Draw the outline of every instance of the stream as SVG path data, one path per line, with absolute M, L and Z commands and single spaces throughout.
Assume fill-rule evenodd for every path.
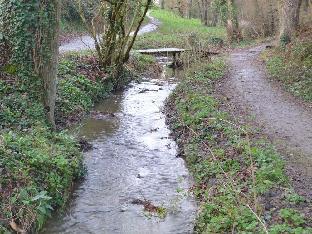
M 176 86 L 178 76 L 168 75 L 164 73 L 157 79 L 144 78 L 141 82 L 134 82 L 125 90 L 114 95 L 98 104 L 95 109 L 100 113 L 111 113 L 111 114 L 85 120 L 79 134 L 93 144 L 94 148 L 85 154 L 85 162 L 88 172 L 85 179 L 75 190 L 70 204 L 65 213 L 56 215 L 46 226 L 42 233 L 102 233 L 113 234 L 117 233 L 140 234 L 192 233 L 196 211 L 196 205 L 194 199 L 186 194 L 191 185 L 191 180 L 183 160 L 177 157 L 177 145 L 169 136 L 170 132 L 165 122 L 165 116 L 162 112 L 165 100 Z M 160 218 L 151 213 L 144 211 L 143 205 L 133 204 L 136 199 L 147 200 L 154 205 L 166 208 L 168 215 L 164 218 Z

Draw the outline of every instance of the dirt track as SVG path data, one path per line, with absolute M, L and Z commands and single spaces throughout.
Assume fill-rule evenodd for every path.
M 287 93 L 277 84 L 269 80 L 266 74 L 264 65 L 258 60 L 261 51 L 265 49 L 265 45 L 261 45 L 250 49 L 244 49 L 231 53 L 229 60 L 230 67 L 228 76 L 223 85 L 222 90 L 231 101 L 236 108 L 254 117 L 255 122 L 263 129 L 264 134 L 268 135 L 274 142 L 278 149 L 280 149 L 287 162 L 287 170 L 298 193 L 307 197 L 312 198 L 312 112 L 311 108 L 303 104 Z

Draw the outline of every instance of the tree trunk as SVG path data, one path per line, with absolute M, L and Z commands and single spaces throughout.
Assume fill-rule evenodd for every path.
M 188 0 L 188 7 L 187 11 L 188 13 L 188 17 L 189 19 L 192 18 L 192 12 L 193 0 Z
M 160 4 L 161 8 L 161 9 L 165 9 L 165 0 L 161 0 Z
M 216 25 L 217 27 L 218 19 L 218 14 L 217 9 L 212 9 L 212 17 L 211 26 L 215 27 Z
M 269 3 L 269 16 L 270 20 L 269 27 L 269 32 L 270 34 L 268 35 L 274 35 L 276 29 L 275 28 L 275 24 L 276 26 L 275 21 L 276 23 L 275 16 L 275 9 L 274 9 L 272 0 Z
M 203 17 L 204 25 L 207 26 L 208 26 L 208 0 L 203 0 L 203 11 L 204 11 L 203 16 L 204 18 Z
M 229 42 L 238 41 L 240 40 L 240 33 L 239 28 L 238 19 L 235 7 L 234 0 L 227 0 L 228 13 L 227 22 L 227 32 L 228 40 Z
M 136 29 L 133 35 L 132 42 L 131 40 L 130 44 L 127 49 L 126 53 L 125 53 L 123 61 L 124 63 L 128 61 L 130 57 L 130 52 L 135 42 L 135 40 L 137 36 L 141 26 L 142 25 L 149 8 L 152 4 L 152 0 L 147 0 L 143 15 L 142 16 L 137 27 L 136 28 Z
M 42 64 L 39 70 L 39 75 L 43 80 L 43 102 L 45 107 L 46 113 L 47 118 L 53 129 L 55 129 L 55 112 L 56 92 L 57 84 L 58 62 L 58 48 L 60 25 L 60 13 L 61 9 L 59 0 L 55 0 L 48 4 L 53 4 L 54 10 L 53 14 L 51 16 L 51 21 L 50 28 L 46 29 L 42 29 L 50 32 L 50 33 L 47 39 L 44 44 L 45 50 L 48 54 L 42 55 L 40 56 L 46 56 L 42 58 Z
M 283 45 L 290 43 L 293 40 L 295 32 L 298 26 L 299 14 L 299 12 L 298 8 L 300 7 L 299 1 L 301 0 L 284 0 L 281 2 L 280 13 L 280 36 L 279 34 L 280 43 Z
M 299 2 L 298 3 L 298 7 L 297 8 L 295 21 L 296 27 L 297 29 L 299 27 L 300 19 L 300 11 L 302 3 L 302 0 L 298 0 Z
M 180 16 L 184 18 L 185 17 L 184 12 L 184 5 L 182 0 L 178 0 L 177 3 L 178 7 L 178 11 L 180 15 Z

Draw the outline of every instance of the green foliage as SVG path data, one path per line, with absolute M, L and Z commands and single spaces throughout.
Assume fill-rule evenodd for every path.
M 290 192 L 288 193 L 287 193 L 285 197 L 288 202 L 292 204 L 299 204 L 305 201 L 305 199 L 301 196 L 297 194 L 294 192 Z
M 250 152 L 254 159 L 258 168 L 256 175 L 256 181 L 257 185 L 255 189 L 259 193 L 263 193 L 275 186 L 281 185 L 285 185 L 287 181 L 284 172 L 284 164 L 279 155 L 273 149 L 265 147 L 259 146 L 253 147 L 247 152 Z
M 89 80 L 82 76 L 77 76 L 70 79 L 64 79 L 59 82 L 59 88 L 58 90 L 59 94 L 58 96 L 60 101 L 56 101 L 60 111 L 66 115 L 76 113 L 76 111 L 89 109 L 93 106 L 92 97 L 88 93 L 89 90 L 84 91 L 91 86 L 91 88 L 96 87 L 89 83 L 93 82 Z
M 35 71 L 41 64 L 45 60 L 50 56 L 46 48 L 54 28 L 55 21 L 54 16 L 56 8 L 55 7 L 55 1 L 44 1 L 34 0 L 23 2 L 16 0 L 9 0 L 7 1 L 2 1 L 0 7 L 0 21 L 3 25 L 2 32 L 4 37 L 2 41 L 6 44 L 6 47 L 10 48 L 10 58 L 7 62 L 13 66 L 17 67 L 16 71 L 18 75 L 24 78 L 25 82 L 32 82 L 32 78 L 37 75 Z
M 295 226 L 299 226 L 305 223 L 304 218 L 301 214 L 296 211 L 292 209 L 284 209 L 280 210 L 280 215 L 283 220 L 291 225 Z
M 37 101 L 37 98 L 32 97 L 28 92 L 21 88 L 16 84 L 8 83 L 4 81 L 0 80 L 0 96 L 1 100 L 0 109 L 0 129 L 16 127 L 16 128 L 23 129 L 28 128 L 44 118 L 44 111 L 43 107 L 41 103 Z
M 299 41 L 294 44 L 286 48 L 288 49 L 282 49 L 278 48 L 273 51 L 268 52 L 263 56 L 266 62 L 267 68 L 271 76 L 281 82 L 287 90 L 291 92 L 292 94 L 301 98 L 306 101 L 311 102 L 312 100 L 312 54 L 312 43 L 308 41 Z
M 224 233 L 231 230 L 234 227 L 237 233 L 250 233 L 255 232 L 256 229 L 259 234 L 259 230 L 257 229 L 258 223 L 256 218 L 249 209 L 243 206 L 238 206 L 234 205 L 236 200 L 230 195 L 226 195 L 224 196 L 220 196 L 213 201 L 213 204 L 205 203 L 202 213 L 198 221 L 198 228 L 202 228 L 202 232 L 201 230 L 200 233 Z M 209 220 L 208 224 L 205 223 Z M 199 226 L 202 225 L 202 227 Z
M 291 37 L 290 39 L 289 35 L 282 35 L 280 38 L 280 44 L 283 48 L 284 47 L 291 42 Z
M 182 147 L 186 161 L 193 174 L 195 181 L 194 194 L 200 202 L 200 212 L 196 222 L 195 233 L 265 233 L 259 219 L 264 220 L 263 208 L 259 198 L 274 188 L 287 186 L 288 181 L 284 171 L 284 162 L 268 142 L 263 140 L 250 138 L 255 132 L 247 126 L 239 125 L 224 108 L 224 100 L 216 98 L 214 92 L 216 83 L 223 75 L 226 68 L 223 59 L 215 59 L 209 64 L 202 63 L 193 65 L 187 72 L 182 81 L 171 96 L 168 105 L 172 106 L 174 113 L 169 123 L 177 136 L 177 141 Z M 287 223 L 289 230 L 294 231 L 288 233 L 307 233 L 308 228 L 304 226 L 305 221 L 299 213 L 288 209 L 282 209 L 280 213 L 281 218 Z M 284 233 L 276 232 L 284 227 L 277 223 L 272 219 L 267 222 L 273 222 L 270 233 Z
M 0 166 L 1 170 L 0 187 L 4 189 L 0 196 L 0 201 L 1 219 L 9 221 L 13 218 L 18 222 L 24 225 L 23 228 L 28 229 L 35 221 L 37 229 L 41 227 L 45 219 L 50 215 L 53 208 L 63 206 L 68 197 L 69 191 L 73 181 L 81 176 L 82 158 L 78 150 L 74 139 L 64 132 L 54 133 L 45 127 L 39 125 L 23 132 L 12 131 L 4 132 L 0 135 Z
M 92 64 L 87 64 L 87 60 L 81 59 L 79 55 L 70 55 L 61 60 L 59 66 L 59 75 L 60 79 L 58 83 L 58 87 L 56 105 L 56 111 L 57 121 L 60 123 L 64 123 L 68 117 L 74 117 L 79 118 L 77 120 L 81 119 L 85 113 L 89 111 L 93 106 L 95 102 L 108 96 L 115 87 L 115 84 L 113 83 L 113 79 L 106 75 L 108 77 L 100 77 L 101 73 L 92 75 L 95 72 Z M 85 68 L 87 73 L 92 76 L 92 79 L 87 78 L 86 76 L 78 72 L 77 69 L 82 66 L 82 62 Z M 85 59 L 89 58 L 86 55 Z
M 275 225 L 270 229 L 269 234 L 285 234 L 283 233 L 292 234 L 310 234 L 312 231 L 312 229 L 310 228 L 301 228 L 303 227 L 296 228 L 292 228 L 285 224 L 281 224 L 283 225 Z
M 63 0 L 62 3 L 62 8 L 61 27 L 61 31 L 66 33 L 67 32 L 82 32 L 87 33 L 85 26 L 84 26 L 78 11 L 77 1 L 75 0 Z M 92 12 L 94 12 L 96 1 L 94 0 L 89 0 L 87 1 L 83 1 L 83 5 L 82 7 L 85 14 L 87 18 L 91 17 Z
M 288 208 L 284 209 L 281 209 L 279 212 L 280 217 L 283 221 L 283 223 L 281 224 L 277 224 L 272 226 L 269 231 L 270 234 L 280 234 L 284 233 L 295 234 L 307 234 L 312 232 L 312 228 L 308 227 L 304 227 L 304 226 L 306 222 L 304 216 L 296 211 L 296 210 Z
M 275 77 L 276 76 L 277 76 L 283 72 L 284 72 L 285 67 L 284 66 L 284 62 L 282 57 L 278 57 L 279 56 L 275 57 L 272 57 L 269 61 L 268 59 L 267 67 L 271 75 Z
M 213 0 L 211 4 L 212 11 L 214 11 L 218 13 L 221 21 L 224 25 L 225 24 L 227 19 L 227 13 L 228 9 L 227 8 L 227 4 L 226 0 Z

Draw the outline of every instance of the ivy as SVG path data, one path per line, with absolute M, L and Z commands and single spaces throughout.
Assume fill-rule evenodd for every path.
M 10 67 L 14 67 L 17 72 L 21 86 L 29 87 L 35 84 L 37 85 L 37 90 L 42 87 L 42 83 L 38 77 L 37 78 L 39 68 L 50 56 L 47 49 L 47 45 L 52 34 L 53 25 L 56 21 L 52 19 L 55 17 L 55 1 L 41 0 L 11 0 L 3 1 L 0 1 L 0 27 L 1 31 L 0 36 L 0 43 L 5 44 L 5 48 L 9 48 L 9 57 L 6 62 Z

